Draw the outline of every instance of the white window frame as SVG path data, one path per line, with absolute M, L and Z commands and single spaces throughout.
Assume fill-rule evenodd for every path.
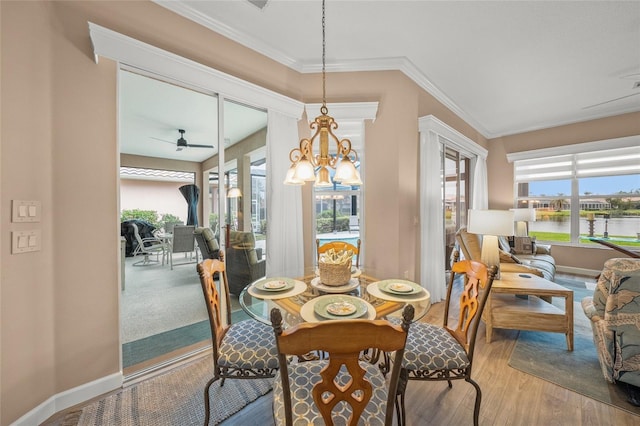
M 579 213 L 580 209 L 579 179 L 593 176 L 613 176 L 625 174 L 635 174 L 640 173 L 640 160 L 637 156 L 640 152 L 640 134 L 627 137 L 540 149 L 507 154 L 507 160 L 514 165 L 514 207 L 518 206 L 518 184 L 522 182 L 549 180 L 569 180 L 571 185 L 570 245 L 580 245 Z M 610 161 L 606 168 L 600 169 L 586 165 L 580 167 L 581 157 L 595 152 L 626 149 L 639 151 L 632 157 L 620 158 Z M 539 159 L 558 160 L 554 166 L 546 164 L 546 172 L 550 173 L 545 177 L 535 177 L 530 180 L 518 179 L 518 162 Z M 635 171 L 635 173 L 626 173 L 622 172 L 607 173 L 606 169 L 612 167 L 613 163 L 618 168 Z

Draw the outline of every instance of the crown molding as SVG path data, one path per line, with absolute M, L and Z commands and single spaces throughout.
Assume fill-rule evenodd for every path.
M 282 53 L 282 51 L 267 44 L 257 38 L 252 37 L 233 28 L 196 10 L 186 3 L 178 1 L 151 0 L 155 3 L 169 10 L 236 42 L 242 45 L 274 60 L 292 69 L 300 72 L 300 65 L 296 60 Z
M 409 60 L 405 57 L 370 59 L 360 60 L 349 60 L 325 64 L 325 71 L 330 72 L 386 71 L 401 71 L 420 87 L 487 138 L 491 133 L 477 120 L 468 114 L 439 89 Z M 318 64 L 303 64 L 261 41 L 236 30 L 221 22 L 199 12 L 184 2 L 152 0 L 157 4 L 230 39 L 240 44 L 272 59 L 296 71 L 303 73 L 313 73 L 322 71 L 322 66 Z
M 176 81 L 216 93 L 226 98 L 241 102 L 251 106 L 270 109 L 300 120 L 304 107 L 303 103 L 278 93 L 201 64 L 191 60 L 89 22 L 88 26 L 96 63 L 103 57 L 116 61 L 120 64 L 171 78 Z

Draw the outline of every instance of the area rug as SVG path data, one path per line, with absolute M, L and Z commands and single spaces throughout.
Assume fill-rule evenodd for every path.
M 565 334 L 529 331 L 520 331 L 517 341 L 509 361 L 511 367 L 553 383 L 580 394 L 640 416 L 640 407 L 635 407 L 627 402 L 625 393 L 619 386 L 610 384 L 606 382 L 600 367 L 589 320 L 584 314 L 581 305 L 582 298 L 593 294 L 593 290 L 587 289 L 584 282 L 566 279 L 556 279 L 556 282 L 574 291 L 574 348 L 573 352 L 567 351 Z M 557 302 L 563 305 L 564 299 Z
M 83 407 L 77 422 L 72 425 L 67 421 L 64 425 L 77 426 L 105 426 L 109 425 L 134 426 L 185 426 L 196 425 L 201 426 L 204 422 L 204 386 L 211 377 L 212 361 L 210 357 L 206 357 L 161 375 L 124 389 L 117 393 Z M 272 389 L 273 379 L 237 380 L 229 379 L 221 389 L 219 380 L 211 386 L 211 424 L 218 424 Z

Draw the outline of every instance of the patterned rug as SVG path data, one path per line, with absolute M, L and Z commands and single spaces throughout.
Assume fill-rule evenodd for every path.
M 509 361 L 510 366 L 526 373 L 536 376 L 585 396 L 627 411 L 640 416 L 640 407 L 635 407 L 627 402 L 627 397 L 622 388 L 605 381 L 598 359 L 591 328 L 588 318 L 584 315 L 581 305 L 582 298 L 593 294 L 593 290 L 587 289 L 584 282 L 565 279 L 556 279 L 556 282 L 574 291 L 574 351 L 570 352 L 566 350 L 566 339 L 564 334 L 532 331 L 520 331 L 516 344 Z M 563 299 L 560 304 L 564 303 Z
M 82 408 L 81 413 L 71 413 L 65 418 L 64 425 L 73 426 L 105 426 L 109 425 L 134 426 L 179 426 L 202 425 L 204 421 L 204 386 L 211 376 L 212 361 L 209 356 L 161 375 L 124 389 L 101 400 L 92 403 Z M 211 386 L 211 424 L 218 424 L 272 389 L 272 379 L 238 380 L 227 380 L 221 389 L 219 380 Z

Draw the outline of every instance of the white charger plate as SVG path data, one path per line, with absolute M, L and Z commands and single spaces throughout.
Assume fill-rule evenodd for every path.
M 252 296 L 259 299 L 268 300 L 279 299 L 291 297 L 295 296 L 302 293 L 308 289 L 307 284 L 301 281 L 297 280 L 292 280 L 294 284 L 293 287 L 288 290 L 284 291 L 262 291 L 254 285 L 266 280 L 264 279 L 253 284 L 247 288 L 247 292 Z M 275 278 L 265 279 L 268 280 L 272 280 Z
M 357 288 L 360 284 L 358 278 L 352 278 L 347 284 L 339 286 L 329 286 L 320 282 L 320 277 L 316 277 L 311 280 L 311 286 L 323 292 L 328 293 L 347 293 Z

